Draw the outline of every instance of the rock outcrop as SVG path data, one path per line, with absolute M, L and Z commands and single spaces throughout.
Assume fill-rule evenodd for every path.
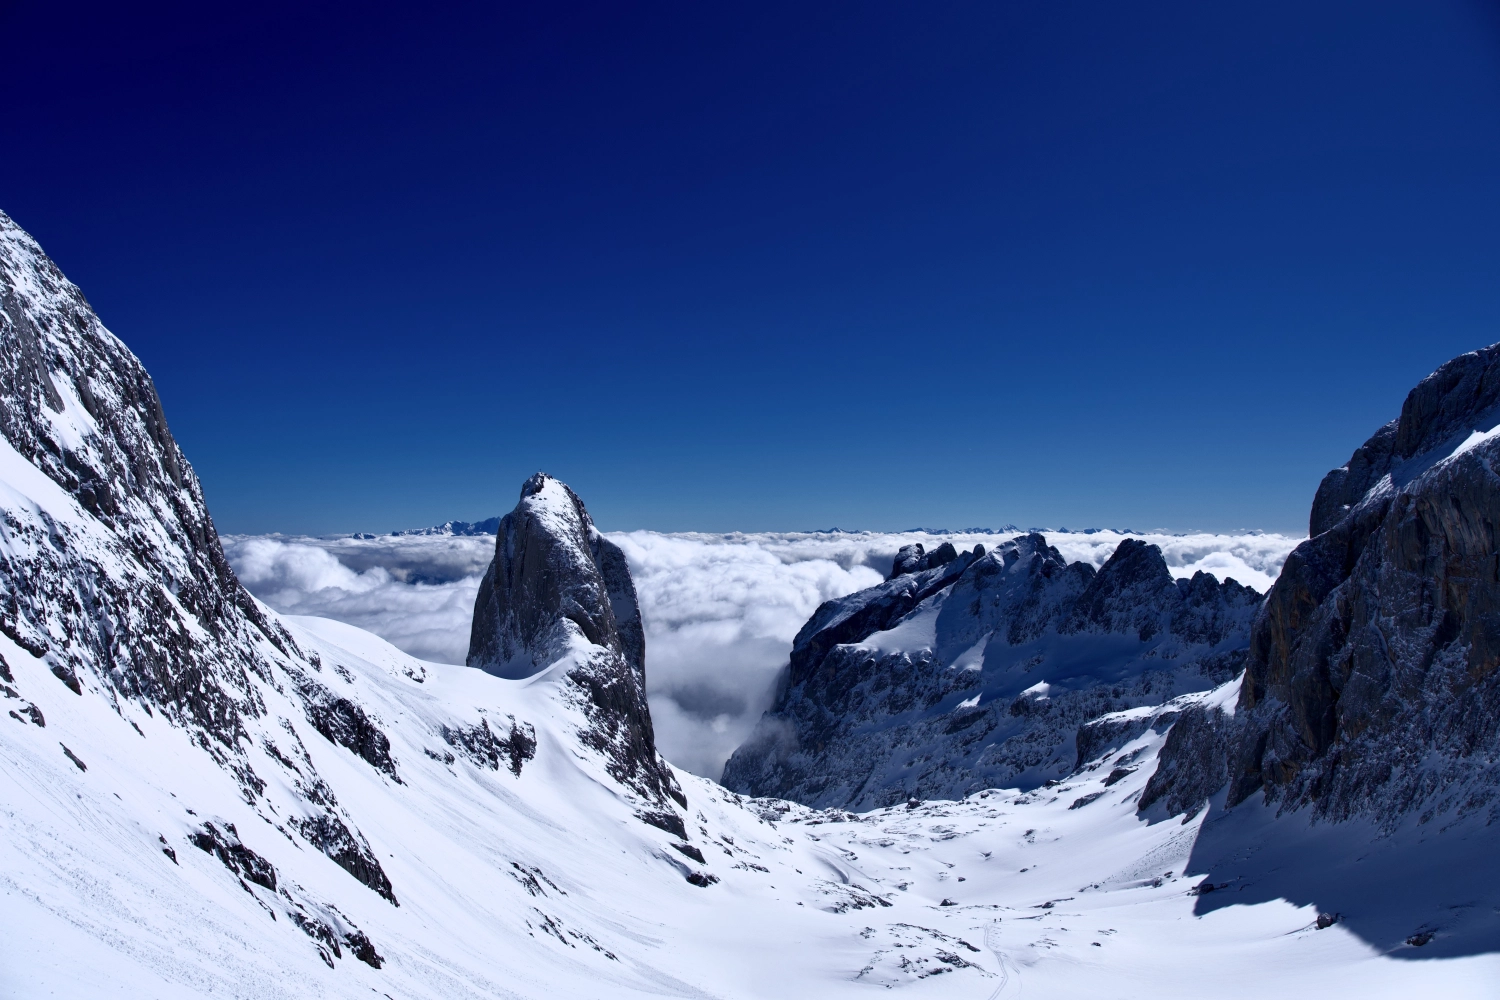
M 1235 582 L 1200 573 L 1190 580 L 1173 580 L 1159 548 L 1128 538 L 1100 570 L 1086 563 L 1069 564 L 1038 534 L 1018 536 L 988 552 L 901 551 L 889 581 L 822 606 L 794 640 L 785 687 L 750 739 L 731 756 L 722 779 L 737 792 L 788 798 L 811 805 L 868 808 L 917 798 L 958 798 L 981 788 L 1019 784 L 1027 788 L 1066 774 L 1075 767 L 1075 732 L 1088 719 L 1139 705 L 1157 705 L 1185 692 L 1207 690 L 1239 673 L 1260 596 Z
M 1500 516 L 1500 344 L 1449 361 L 1410 392 L 1398 419 L 1381 428 L 1318 487 L 1310 517 L 1311 538 L 1292 552 L 1254 624 L 1245 676 L 1233 714 L 1185 711 L 1164 745 L 1148 798 L 1166 798 L 1172 811 L 1191 809 L 1227 784 L 1226 804 L 1232 807 L 1259 793 L 1282 812 L 1309 807 L 1319 817 L 1338 821 L 1362 815 L 1390 829 L 1415 812 L 1423 822 L 1441 814 L 1486 814 L 1492 823 L 1500 811 L 1500 552 L 1495 535 Z
M 919 542 L 902 546 L 894 559 L 889 579 L 905 574 L 942 567 L 957 558 L 957 551 L 951 542 L 944 542 L 931 552 L 927 552 L 923 544 Z
M 0 472 L 21 493 L 6 489 L 0 522 L 0 631 L 78 697 L 102 697 L 121 718 L 165 716 L 231 775 L 246 803 L 263 803 L 274 768 L 288 830 L 393 904 L 397 897 L 378 859 L 311 762 L 298 731 L 347 748 L 391 782 L 400 780 L 384 733 L 359 705 L 333 694 L 318 676 L 322 668 L 241 586 L 227 563 L 197 478 L 170 433 L 150 376 L 129 349 L 103 326 L 78 288 L 68 281 L 30 236 L 0 212 Z M 7 668 L 0 699 L 26 704 L 28 694 Z M 41 727 L 43 715 L 32 706 L 8 714 Z M 275 698 L 287 713 L 277 720 L 267 698 Z
M 1397 420 L 1381 428 L 1341 467 L 1325 476 L 1312 505 L 1309 540 L 1292 552 L 1253 627 L 1247 669 L 1233 726 L 1218 726 L 1231 806 L 1258 792 L 1284 811 L 1310 805 L 1319 816 L 1339 820 L 1362 814 L 1389 826 L 1415 810 L 1424 819 L 1449 811 L 1461 815 L 1486 810 L 1496 818 L 1500 775 L 1500 474 L 1500 344 L 1452 360 L 1411 390 Z M 1163 769 L 1175 766 L 1171 739 L 1163 751 Z M 1205 741 L 1184 739 L 1198 756 Z
M 658 753 L 645 692 L 645 640 L 637 597 L 623 552 L 596 529 L 582 501 L 566 484 L 539 472 L 524 483 L 517 506 L 499 521 L 495 556 L 483 579 L 476 601 L 467 664 L 504 677 L 522 678 L 561 663 L 589 721 L 582 740 L 606 756 L 611 774 L 659 807 L 669 798 L 685 803 L 672 771 Z

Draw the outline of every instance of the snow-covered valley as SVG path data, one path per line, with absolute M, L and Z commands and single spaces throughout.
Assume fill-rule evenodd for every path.
M 711 534 L 640 531 L 606 533 L 626 555 L 640 598 L 647 640 L 647 685 L 660 748 L 673 765 L 717 780 L 728 757 L 748 736 L 771 703 L 796 633 L 821 604 L 882 581 L 902 545 L 994 546 L 1017 533 L 1004 530 L 988 532 L 824 532 Z M 468 648 L 474 598 L 495 546 L 494 523 L 478 534 L 453 533 L 451 526 L 395 533 L 330 536 L 226 536 L 225 553 L 250 592 L 282 613 L 328 617 L 364 628 L 421 658 L 462 664 Z M 1223 534 L 1063 530 L 1042 533 L 1068 559 L 1101 567 L 1125 536 L 1159 545 L 1174 577 L 1189 578 L 1199 570 L 1234 579 L 1264 594 L 1300 538 L 1274 533 Z
M 1500 980 L 1497 741 L 1500 611 L 1493 530 L 1500 501 L 1500 347 L 1460 357 L 1415 389 L 1404 408 L 1318 490 L 1308 540 L 1108 537 L 1104 534 L 933 536 L 797 535 L 729 538 L 599 533 L 579 496 L 552 476 L 533 475 L 476 560 L 450 538 L 443 580 L 419 554 L 355 565 L 359 545 L 234 539 L 234 562 L 269 598 L 251 597 L 226 558 L 195 474 L 169 432 L 149 375 L 28 236 L 0 214 L 0 937 L 0 994 L 9 997 L 853 997 L 884 989 L 941 997 L 1259 997 L 1272 992 L 1487 998 Z M 789 658 L 793 676 L 763 720 L 774 730 L 746 772 L 796 799 L 880 794 L 883 808 L 855 812 L 736 793 L 665 760 L 653 724 L 652 670 L 674 678 L 673 702 L 716 672 L 760 719 L 751 691 Z M 373 632 L 452 645 L 452 608 L 468 603 L 467 666 L 419 658 Z M 1266 595 L 1209 575 L 1227 568 L 1279 578 Z M 906 797 L 925 786 L 961 793 Z
M 364 704 L 390 737 L 399 782 L 309 732 L 305 747 L 388 871 L 398 908 L 280 831 L 273 793 L 252 806 L 212 759 L 161 718 L 123 717 L 93 691 L 75 697 L 37 659 L 0 637 L 0 649 L 48 723 L 0 728 L 4 813 L 4 974 L 6 996 L 230 997 L 861 996 L 880 986 L 918 996 L 1195 997 L 1210 983 L 1216 995 L 1248 997 L 1279 989 L 1379 996 L 1489 996 L 1500 977 L 1493 854 L 1484 828 L 1449 836 L 1441 857 L 1410 832 L 1380 842 L 1356 863 L 1346 854 L 1367 832 L 1315 826 L 1266 861 L 1273 835 L 1264 810 L 1208 811 L 1190 820 L 1138 817 L 1134 808 L 1162 738 L 1154 729 L 1063 784 L 1024 796 L 1003 790 L 857 815 L 737 796 L 682 772 L 690 841 L 706 863 L 679 853 L 675 836 L 640 823 L 609 778 L 577 750 L 551 674 L 510 682 L 467 668 L 417 661 L 370 634 L 323 619 L 288 619 L 299 645 L 320 655 L 335 690 Z M 516 718 L 535 727 L 538 747 L 519 775 L 472 760 L 442 739 L 455 720 Z M 330 950 L 292 923 L 286 888 L 361 929 L 383 960 L 379 970 Z M 205 822 L 234 827 L 244 845 L 276 867 L 278 892 L 248 881 L 188 840 Z M 1419 950 L 1403 939 L 1451 922 L 1467 914 L 1467 932 Z M 684 870 L 710 872 L 718 881 L 702 888 L 683 879 Z M 1341 921 L 1320 930 L 1319 913 L 1342 912 Z

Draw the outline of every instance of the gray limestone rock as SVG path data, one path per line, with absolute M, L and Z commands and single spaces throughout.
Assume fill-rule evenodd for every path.
M 467 664 L 508 678 L 526 677 L 566 661 L 565 672 L 590 722 L 582 738 L 606 757 L 612 775 L 659 806 L 668 798 L 684 801 L 672 771 L 657 751 L 645 693 L 644 634 L 636 593 L 623 553 L 596 529 L 582 501 L 567 485 L 541 472 L 524 483 L 517 506 L 499 521 L 495 556 L 482 581 L 475 606 Z
M 1209 798 L 1223 787 L 1228 778 L 1227 763 L 1228 749 L 1234 733 L 1234 718 L 1215 706 L 1194 705 L 1181 711 L 1172 723 L 1159 756 L 1159 764 L 1138 801 L 1138 810 L 1144 812 L 1163 799 L 1168 815 L 1184 814 L 1191 819 Z
M 77 693 L 163 716 L 188 731 L 192 741 L 235 777 L 246 800 L 256 803 L 267 785 L 251 765 L 252 724 L 265 719 L 263 686 L 296 693 L 312 727 L 394 779 L 397 773 L 386 736 L 359 707 L 332 694 L 315 675 L 319 667 L 238 583 L 223 553 L 197 478 L 172 436 L 150 376 L 128 347 L 103 326 L 78 288 L 68 281 L 30 236 L 0 212 L 0 432 L 5 444 L 78 505 L 69 519 L 8 512 L 0 528 L 0 630 Z M 280 757 L 289 789 L 318 789 L 303 796 L 307 824 L 343 833 L 340 838 L 307 838 L 361 881 L 394 902 L 389 880 L 360 836 L 348 830 L 326 785 L 304 753 L 300 764 Z M 32 705 L 34 724 L 44 722 Z
M 1311 537 L 1291 554 L 1255 622 L 1232 737 L 1223 748 L 1231 806 L 1261 790 L 1280 809 L 1310 808 L 1334 821 L 1363 815 L 1389 827 L 1415 811 L 1424 819 L 1443 813 L 1500 815 L 1500 547 L 1500 436 L 1486 437 L 1500 422 L 1500 344 L 1453 359 L 1411 391 L 1397 420 L 1379 429 L 1344 465 L 1325 476 L 1312 506 Z M 1209 772 L 1197 740 L 1168 738 L 1154 784 L 1177 806 L 1194 798 L 1169 790 L 1173 775 L 1190 775 L 1198 793 L 1220 775 L 1217 765 Z

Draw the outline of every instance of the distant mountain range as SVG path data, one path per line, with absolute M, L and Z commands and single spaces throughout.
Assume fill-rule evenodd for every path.
M 1009 537 L 1021 533 L 1046 533 L 1092 535 L 1106 532 L 1123 535 L 1144 534 L 1132 528 L 1092 528 L 1080 529 L 1035 527 L 1023 529 L 1009 523 L 999 527 L 951 529 L 945 528 L 912 528 L 894 532 L 875 532 L 859 529 L 828 528 L 809 530 L 806 534 L 834 535 L 891 534 L 920 534 L 936 536 L 992 535 Z M 371 540 L 379 537 L 426 536 L 461 536 L 496 535 L 501 518 L 497 516 L 477 522 L 450 520 L 438 525 L 422 528 L 390 531 L 384 535 L 362 532 L 352 533 L 351 538 Z M 1155 534 L 1173 534 L 1158 530 Z

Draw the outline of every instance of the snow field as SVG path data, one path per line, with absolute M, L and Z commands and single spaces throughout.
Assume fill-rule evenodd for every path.
M 1315 908 L 1275 900 L 1198 912 L 1188 862 L 1203 823 L 1225 822 L 1213 808 L 1189 821 L 1141 819 L 1133 809 L 1162 737 L 1153 730 L 1109 756 L 1131 757 L 1137 771 L 1104 788 L 1105 764 L 1024 796 L 1005 790 L 857 815 L 738 797 L 709 782 L 682 774 L 690 839 L 709 862 L 701 866 L 673 850 L 674 837 L 640 822 L 618 786 L 570 738 L 576 720 L 559 699 L 557 670 L 520 682 L 412 658 L 370 634 L 329 620 L 290 619 L 297 641 L 321 654 L 329 686 L 360 701 L 390 736 L 401 785 L 308 731 L 306 749 L 391 876 L 399 909 L 275 829 L 274 788 L 253 808 L 219 767 L 177 729 L 122 706 L 123 717 L 92 690 L 76 697 L 29 654 L 0 637 L 0 651 L 46 716 L 46 729 L 0 719 L 3 801 L 4 987 L 11 995 L 226 996 L 600 997 L 627 996 L 803 997 L 860 996 L 887 986 L 914 995 L 988 997 L 1001 983 L 997 946 L 1011 973 L 1005 995 L 1200 997 L 1207 975 L 1220 996 L 1262 996 L 1272 988 L 1322 988 L 1334 994 L 1484 996 L 1500 974 L 1496 955 L 1408 962 L 1383 955 L 1341 924 L 1317 931 Z M 276 865 L 279 877 L 334 907 L 367 934 L 387 963 L 378 972 L 347 955 L 328 968 L 303 932 L 270 914 L 264 889 L 242 886 L 216 859 L 186 842 L 187 833 L 206 817 L 235 823 L 244 843 Z M 520 776 L 426 755 L 449 752 L 440 727 L 512 715 L 535 726 L 540 747 Z M 708 870 L 721 881 L 702 889 L 684 881 L 683 870 Z M 89 766 L 82 772 L 62 754 L 61 742 Z M 178 865 L 163 855 L 159 835 L 176 851 Z

